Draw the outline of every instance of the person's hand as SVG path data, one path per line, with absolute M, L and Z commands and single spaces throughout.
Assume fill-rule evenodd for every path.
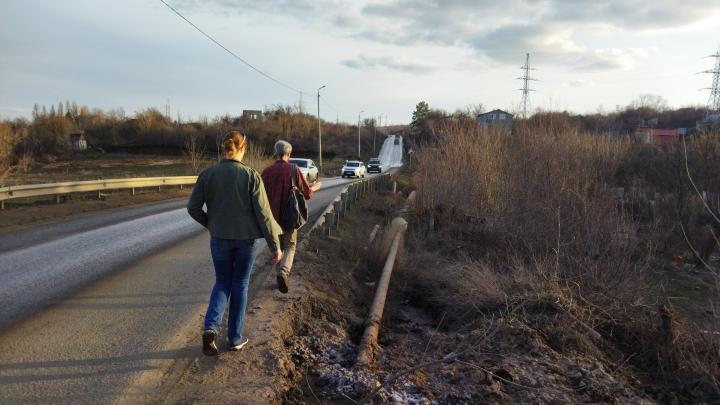
M 278 264 L 281 260 L 282 256 L 282 251 L 279 249 L 277 249 L 274 253 L 271 261 L 272 265 Z

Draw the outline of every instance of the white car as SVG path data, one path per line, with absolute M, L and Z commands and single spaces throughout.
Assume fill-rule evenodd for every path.
M 290 158 L 289 162 L 298 166 L 302 174 L 308 182 L 316 181 L 318 178 L 318 169 L 315 165 L 313 160 L 309 159 L 295 158 Z
M 350 177 L 365 177 L 366 172 L 366 168 L 363 162 L 359 161 L 347 161 L 341 170 L 341 178 Z

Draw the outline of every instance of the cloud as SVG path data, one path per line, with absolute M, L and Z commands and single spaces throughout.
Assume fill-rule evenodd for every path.
M 596 84 L 594 82 L 586 80 L 580 79 L 576 79 L 578 80 L 574 80 L 567 82 L 563 82 L 562 85 L 568 87 L 588 87 L 593 86 Z
M 0 106 L 0 111 L 17 112 L 29 112 L 32 110 L 30 109 L 25 107 L 11 106 Z
M 323 0 L 314 1 L 308 0 L 264 0 L 260 1 L 244 0 L 176 0 L 169 3 L 174 7 L 181 9 L 206 9 L 211 11 L 232 12 L 243 14 L 255 12 L 278 14 L 283 14 L 288 16 L 301 17 L 321 13 L 327 1 Z
M 562 1 L 555 0 L 548 16 L 556 21 L 573 23 L 584 22 L 590 22 L 609 25 L 617 28 L 635 30 L 676 28 L 699 21 L 717 14 L 720 10 L 720 3 L 713 0 L 685 0 L 681 2 L 674 0 L 655 0 L 651 2 L 644 0 L 624 0 Z
M 427 45 L 462 48 L 474 51 L 476 57 L 504 64 L 521 64 L 524 52 L 531 52 L 535 63 L 568 67 L 580 70 L 596 71 L 619 70 L 635 66 L 649 51 L 635 48 L 602 48 L 579 40 L 603 27 L 626 32 L 679 28 L 720 15 L 720 3 L 716 0 L 685 0 L 680 4 L 675 0 L 568 0 L 509 0 L 502 2 L 494 0 L 396 0 L 374 1 L 330 0 L 265 0 L 260 2 L 245 0 L 176 0 L 179 5 L 224 10 L 243 14 L 252 12 L 288 16 L 308 22 L 309 26 L 322 30 L 329 29 L 334 35 L 399 47 L 406 47 Z M 399 70 L 414 71 L 416 66 L 371 58 L 343 61 L 346 66 L 355 68 L 384 67 Z
M 573 38 L 574 31 L 567 27 L 549 24 L 537 24 L 533 25 L 508 25 L 473 38 L 469 43 L 476 52 L 500 63 L 521 65 L 523 61 L 522 54 L 527 52 L 531 54 L 531 64 L 536 66 L 541 65 L 561 65 L 575 70 L 592 72 L 614 70 L 622 70 L 634 67 L 639 60 L 648 56 L 651 50 L 636 48 L 607 48 L 589 49 L 576 42 Z
M 392 57 L 371 57 L 360 55 L 354 59 L 340 61 L 341 64 L 353 69 L 364 70 L 381 68 L 415 74 L 423 74 L 430 73 L 436 70 L 436 68 L 432 66 L 426 65 L 403 61 Z
M 634 68 L 639 60 L 647 57 L 650 52 L 648 49 L 636 48 L 608 48 L 606 49 L 597 49 L 583 53 L 578 59 L 576 63 L 576 69 L 592 72 L 610 70 L 624 70 Z

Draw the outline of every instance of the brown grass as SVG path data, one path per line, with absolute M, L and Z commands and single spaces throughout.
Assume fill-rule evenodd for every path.
M 456 327 L 471 327 L 489 316 L 504 316 L 509 308 L 522 309 L 525 323 L 547 329 L 547 324 L 538 324 L 538 309 L 559 314 L 588 336 L 598 332 L 605 343 L 598 345 L 612 356 L 617 352 L 633 358 L 628 361 L 648 383 L 679 391 L 679 399 L 705 400 L 720 395 L 720 343 L 717 337 L 678 317 L 670 303 L 659 298 L 656 280 L 665 254 L 658 245 L 681 219 L 681 215 L 700 215 L 681 176 L 676 183 L 669 180 L 663 195 L 676 206 L 676 210 L 651 210 L 656 217 L 648 220 L 631 211 L 639 206 L 618 204 L 612 197 L 611 188 L 620 185 L 631 191 L 627 178 L 642 185 L 637 193 L 652 185 L 650 176 L 641 176 L 643 170 L 627 170 L 647 163 L 636 160 L 644 149 L 625 138 L 585 134 L 564 123 L 544 122 L 530 125 L 520 122 L 511 134 L 480 130 L 476 125 L 452 125 L 438 143 L 421 149 L 412 163 L 412 182 L 418 190 L 416 228 L 422 236 L 412 244 L 417 258 L 412 267 L 423 298 L 429 306 L 451 314 Z M 701 174 L 720 162 L 719 158 L 698 147 L 705 144 L 720 145 L 720 141 L 701 137 L 691 151 L 692 170 L 706 191 L 718 193 L 713 179 Z M 659 152 L 659 156 L 676 156 L 677 149 Z M 670 164 L 665 169 L 671 174 L 676 167 Z M 709 302 L 694 302 L 695 306 L 708 306 Z

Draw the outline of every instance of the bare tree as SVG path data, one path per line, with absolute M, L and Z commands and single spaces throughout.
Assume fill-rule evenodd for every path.
M 199 135 L 194 132 L 187 135 L 185 145 L 184 152 L 186 156 L 190 162 L 193 172 L 193 173 L 197 175 L 202 167 L 202 162 L 205 155 L 205 146 L 204 142 L 201 142 Z
M 649 94 L 642 94 L 635 99 L 629 106 L 636 109 L 645 108 L 651 109 L 655 111 L 660 112 L 664 111 L 668 109 L 668 104 L 666 99 L 661 96 L 657 95 Z

